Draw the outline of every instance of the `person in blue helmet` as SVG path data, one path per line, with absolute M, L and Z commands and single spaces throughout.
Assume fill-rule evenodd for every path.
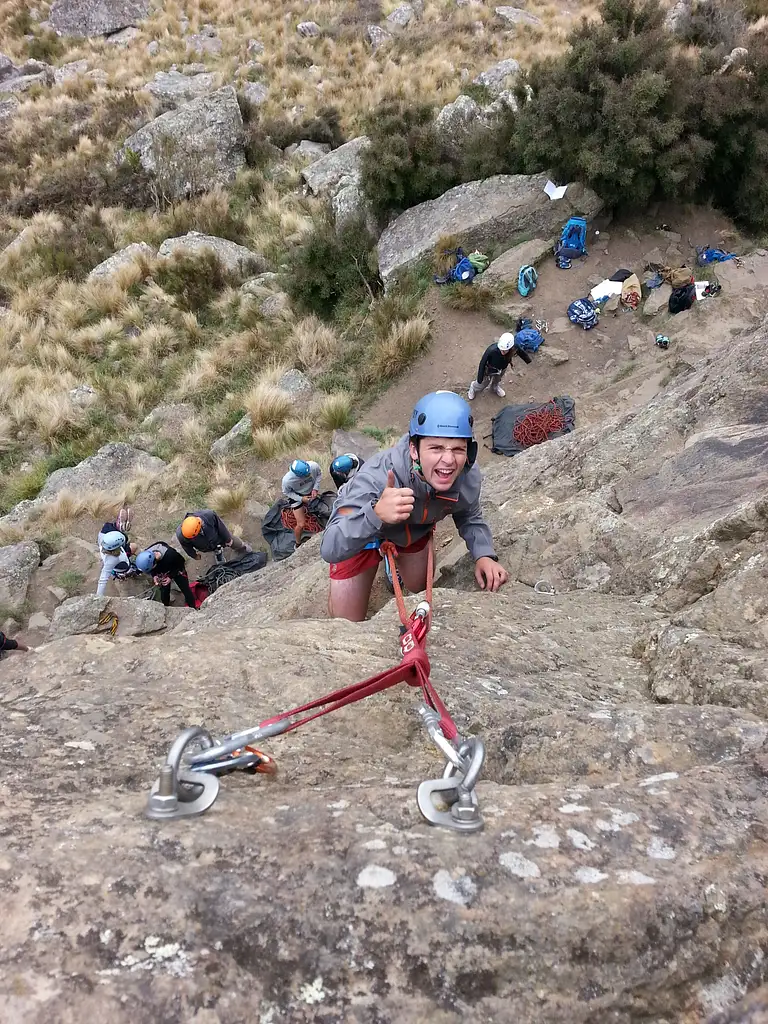
M 426 588 L 427 546 L 436 523 L 451 515 L 474 560 L 476 581 L 481 588 L 496 592 L 509 578 L 496 555 L 490 530 L 480 508 L 481 475 L 476 463 L 477 443 L 473 437 L 473 418 L 467 401 L 450 391 L 439 391 L 427 395 L 417 403 L 410 420 L 409 431 L 394 446 L 371 457 L 339 494 L 321 542 L 321 555 L 330 565 L 329 614 L 333 616 L 361 622 L 366 616 L 372 584 L 382 557 L 378 545 L 386 539 L 398 546 L 398 568 L 405 586 L 414 593 Z
M 164 542 L 156 541 L 136 556 L 135 566 L 143 573 L 152 577 L 155 585 L 160 587 L 161 601 L 166 606 L 170 606 L 171 581 L 175 582 L 184 597 L 187 607 L 196 608 L 195 597 L 191 590 L 187 573 L 185 560 L 179 552 Z
M 322 469 L 318 463 L 309 460 L 297 459 L 291 462 L 288 472 L 282 478 L 282 491 L 295 515 L 295 523 L 294 532 L 296 547 L 300 545 L 306 522 L 306 507 L 319 493 L 319 487 L 322 474 Z
M 364 463 L 355 453 L 345 453 L 333 459 L 330 465 L 330 474 L 337 489 L 340 490 L 343 485 L 353 478 Z

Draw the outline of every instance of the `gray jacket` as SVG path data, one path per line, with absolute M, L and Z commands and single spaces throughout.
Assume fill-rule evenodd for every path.
M 196 552 L 214 552 L 219 545 L 224 546 L 230 543 L 232 539 L 231 534 L 217 513 L 211 510 L 198 510 L 193 512 L 187 512 L 184 516 L 198 516 L 202 521 L 202 528 L 199 534 L 193 539 L 188 539 L 183 536 L 180 525 L 176 531 L 176 538 L 184 552 L 190 557 L 194 557 Z
M 413 471 L 408 436 L 404 435 L 393 448 L 379 452 L 366 462 L 351 481 L 343 486 L 335 502 L 332 514 L 321 540 L 321 555 L 326 562 L 333 563 L 343 561 L 357 554 L 373 539 L 390 540 L 400 547 L 405 547 L 423 538 L 432 528 L 434 524 L 451 515 L 474 560 L 484 556 L 496 557 L 490 530 L 483 518 L 480 506 L 481 474 L 477 465 L 462 473 L 451 492 L 437 493 Z M 392 468 L 397 486 L 413 488 L 415 503 L 410 519 L 404 523 L 393 525 L 383 523 L 373 508 L 387 484 L 387 474 Z M 354 510 L 343 515 L 341 508 Z
M 322 473 L 322 467 L 314 461 L 308 461 L 311 474 L 307 477 L 300 477 L 290 470 L 282 477 L 282 493 L 292 501 L 299 501 L 303 497 L 310 495 L 313 490 L 319 490 Z

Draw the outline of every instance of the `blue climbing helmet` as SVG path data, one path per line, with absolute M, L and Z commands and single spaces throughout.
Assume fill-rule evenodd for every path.
M 154 551 L 150 549 L 147 549 L 142 551 L 136 556 L 135 565 L 142 573 L 150 573 L 155 564 Z
M 127 541 L 123 533 L 119 531 L 110 531 L 102 535 L 101 542 L 102 549 L 107 552 L 112 552 L 120 550 Z
M 467 469 L 473 465 L 477 456 L 478 446 L 473 437 L 473 418 L 469 405 L 463 398 L 451 391 L 443 390 L 429 393 L 417 402 L 410 420 L 409 429 L 409 437 L 431 437 L 466 438 L 468 442 L 467 449 Z
M 302 478 L 310 476 L 311 472 L 310 465 L 304 460 L 298 459 L 291 462 L 290 469 L 295 475 Z

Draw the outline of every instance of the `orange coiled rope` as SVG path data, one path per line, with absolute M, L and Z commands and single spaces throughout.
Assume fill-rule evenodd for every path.
M 547 441 L 551 436 L 564 429 L 566 419 L 556 403 L 552 401 L 546 405 L 525 415 L 516 421 L 513 430 L 513 439 L 524 448 Z

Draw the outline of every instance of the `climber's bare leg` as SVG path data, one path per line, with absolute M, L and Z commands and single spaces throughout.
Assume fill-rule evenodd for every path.
M 328 602 L 328 610 L 330 618 L 343 618 L 354 622 L 363 621 L 366 617 L 371 590 L 378 568 L 377 564 L 364 570 L 359 574 L 348 579 L 331 579 Z

